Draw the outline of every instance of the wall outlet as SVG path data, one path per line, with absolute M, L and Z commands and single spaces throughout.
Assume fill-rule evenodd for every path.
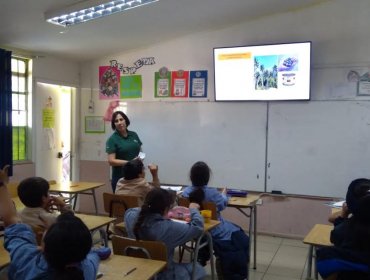
M 263 203 L 262 199 L 261 198 L 257 200 L 256 205 L 262 205 Z

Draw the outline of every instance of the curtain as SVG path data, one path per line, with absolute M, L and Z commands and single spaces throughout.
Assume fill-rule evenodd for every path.
M 11 73 L 11 52 L 6 50 L 0 49 L 0 168 L 3 168 L 6 164 L 10 164 L 9 176 L 12 176 L 13 172 L 12 149 L 12 96 Z

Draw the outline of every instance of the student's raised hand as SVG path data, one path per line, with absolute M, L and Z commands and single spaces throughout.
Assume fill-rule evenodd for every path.
M 9 165 L 5 165 L 0 171 L 0 182 L 4 183 L 5 185 L 9 182 L 8 171 L 10 166 Z
M 148 167 L 149 170 L 153 176 L 156 176 L 158 173 L 158 165 L 153 164 L 149 164 Z

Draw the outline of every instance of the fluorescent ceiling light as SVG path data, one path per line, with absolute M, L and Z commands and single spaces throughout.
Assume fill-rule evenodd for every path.
M 160 0 L 123 0 L 103 1 L 92 0 L 88 1 L 83 1 L 60 10 L 51 12 L 46 12 L 45 17 L 46 21 L 51 23 L 65 27 L 72 25 L 89 21 L 94 19 L 113 14 L 144 5 L 159 1 Z

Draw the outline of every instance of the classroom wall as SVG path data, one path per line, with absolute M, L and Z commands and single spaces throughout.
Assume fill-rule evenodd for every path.
M 79 69 L 79 65 L 78 63 L 61 58 L 49 56 L 34 58 L 32 64 L 32 81 L 34 86 L 36 81 L 61 85 L 77 86 L 78 87 L 80 83 Z M 25 178 L 37 175 L 42 177 L 42 174 L 35 174 L 35 164 L 34 162 L 36 157 L 33 143 L 31 142 L 32 152 L 31 151 L 32 157 L 31 161 L 28 161 L 21 164 L 14 165 L 11 181 L 18 182 Z M 33 91 L 31 96 L 35 102 L 38 99 L 37 92 Z M 41 108 L 32 107 L 34 116 L 36 110 Z M 31 141 L 35 139 L 34 132 L 31 132 L 32 137 Z M 34 117 L 32 121 L 36 121 Z

